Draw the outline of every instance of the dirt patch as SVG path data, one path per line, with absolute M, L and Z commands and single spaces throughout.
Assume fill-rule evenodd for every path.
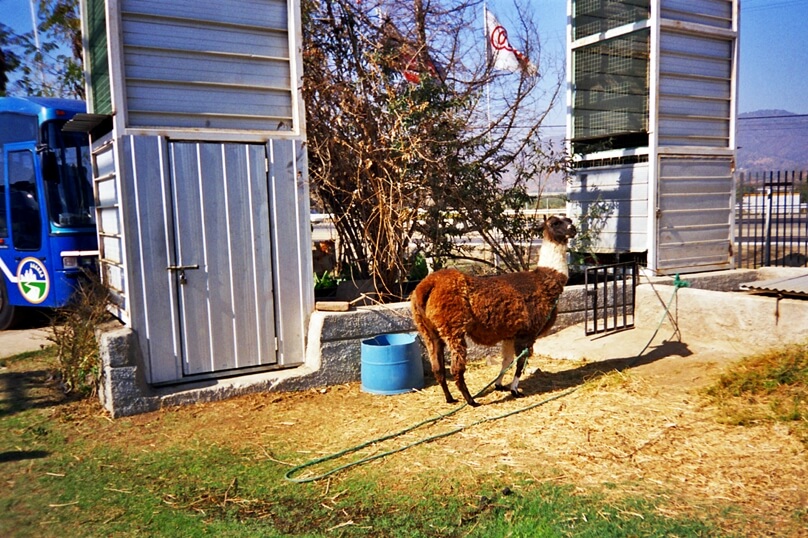
M 709 513 L 714 518 L 735 510 L 724 522 L 726 529 L 748 535 L 807 536 L 808 500 L 808 457 L 805 447 L 782 425 L 739 427 L 717 423 L 715 410 L 705 405 L 698 391 L 737 358 L 722 353 L 695 353 L 683 344 L 672 342 L 650 347 L 642 358 L 630 357 L 594 362 L 580 362 L 542 358 L 532 359 L 522 386 L 527 396 L 518 400 L 497 391 L 480 396 L 480 408 L 465 408 L 448 418 L 391 441 L 372 446 L 364 455 L 390 449 L 461 426 L 468 427 L 458 433 L 335 475 L 330 480 L 339 481 L 354 473 L 372 470 L 390 478 L 391 487 L 405 488 L 424 473 L 445 473 L 468 481 L 477 476 L 530 477 L 535 481 L 577 485 L 583 491 L 600 491 L 616 497 L 639 495 L 652 500 L 660 513 L 673 516 Z M 362 392 L 358 383 L 296 393 L 265 393 L 113 420 L 107 418 L 96 402 L 63 404 L 40 393 L 41 404 L 50 405 L 75 434 L 93 443 L 137 452 L 175 446 L 210 444 L 252 452 L 256 460 L 281 461 L 290 466 L 394 432 L 454 408 L 444 403 L 441 390 L 428 378 L 425 390 L 397 396 L 377 396 Z M 472 393 L 489 383 L 497 375 L 498 367 L 479 362 L 471 364 L 467 378 Z M 19 381 L 26 361 L 7 363 L 4 378 Z M 506 418 L 496 418 L 571 390 L 570 394 Z M 29 375 L 43 376 L 41 366 Z

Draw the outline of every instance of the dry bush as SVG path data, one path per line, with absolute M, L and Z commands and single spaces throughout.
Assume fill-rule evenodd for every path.
M 92 396 L 96 394 L 100 370 L 99 348 L 96 336 L 96 331 L 99 325 L 111 318 L 107 308 L 109 304 L 109 292 L 95 272 L 85 271 L 77 283 L 74 295 L 70 303 L 56 313 L 51 321 L 49 340 L 56 345 L 61 383 L 65 392 L 83 396 Z
M 486 57 L 479 22 L 479 1 L 465 1 L 356 2 L 349 0 L 311 0 L 303 3 L 304 59 L 303 93 L 306 105 L 309 173 L 315 205 L 333 216 L 340 247 L 339 264 L 348 277 L 373 279 L 382 294 L 392 292 L 410 273 L 420 254 L 438 262 L 473 257 L 486 264 L 494 261 L 457 240 L 471 233 L 480 237 L 499 264 L 512 271 L 528 267 L 531 241 L 539 237 L 537 222 L 520 213 L 530 199 L 528 192 L 540 191 L 550 174 L 564 173 L 569 163 L 565 152 L 549 147 L 541 137 L 540 125 L 561 94 L 564 74 L 540 62 L 539 36 L 529 10 L 521 10 L 508 38 L 543 69 L 539 73 L 497 71 Z

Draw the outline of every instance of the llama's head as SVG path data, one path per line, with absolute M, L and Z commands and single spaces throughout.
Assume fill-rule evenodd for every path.
M 552 216 L 544 220 L 541 228 L 544 239 L 557 244 L 566 245 L 568 240 L 576 236 L 577 231 L 571 220 L 566 217 Z

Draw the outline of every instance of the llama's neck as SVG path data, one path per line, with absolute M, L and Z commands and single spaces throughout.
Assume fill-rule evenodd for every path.
M 567 260 L 567 249 L 566 244 L 561 244 L 545 239 L 542 243 L 538 263 L 538 267 L 545 267 L 553 269 L 566 276 L 569 276 Z

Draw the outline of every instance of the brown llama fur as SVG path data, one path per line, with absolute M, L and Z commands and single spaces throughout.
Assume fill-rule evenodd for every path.
M 464 379 L 467 355 L 466 336 L 479 345 L 489 346 L 503 342 L 503 371 L 513 360 L 515 351 L 527 350 L 527 354 L 520 356 L 511 389 L 512 394 L 517 397 L 521 395 L 517 388 L 524 364 L 537 338 L 547 333 L 554 323 L 557 315 L 556 306 L 568 278 L 565 255 L 568 238 L 574 237 L 576 231 L 570 219 L 554 216 L 546 220 L 543 227 L 543 241 L 539 267 L 533 270 L 486 277 L 474 277 L 453 269 L 444 269 L 430 274 L 417 286 L 411 297 L 411 305 L 414 321 L 428 352 L 433 373 L 444 393 L 447 403 L 456 403 L 447 386 L 445 370 L 444 351 L 447 346 L 451 354 L 451 371 L 457 387 L 468 404 L 472 406 L 478 405 L 469 392 Z M 507 390 L 501 384 L 502 372 L 497 380 L 497 390 Z

